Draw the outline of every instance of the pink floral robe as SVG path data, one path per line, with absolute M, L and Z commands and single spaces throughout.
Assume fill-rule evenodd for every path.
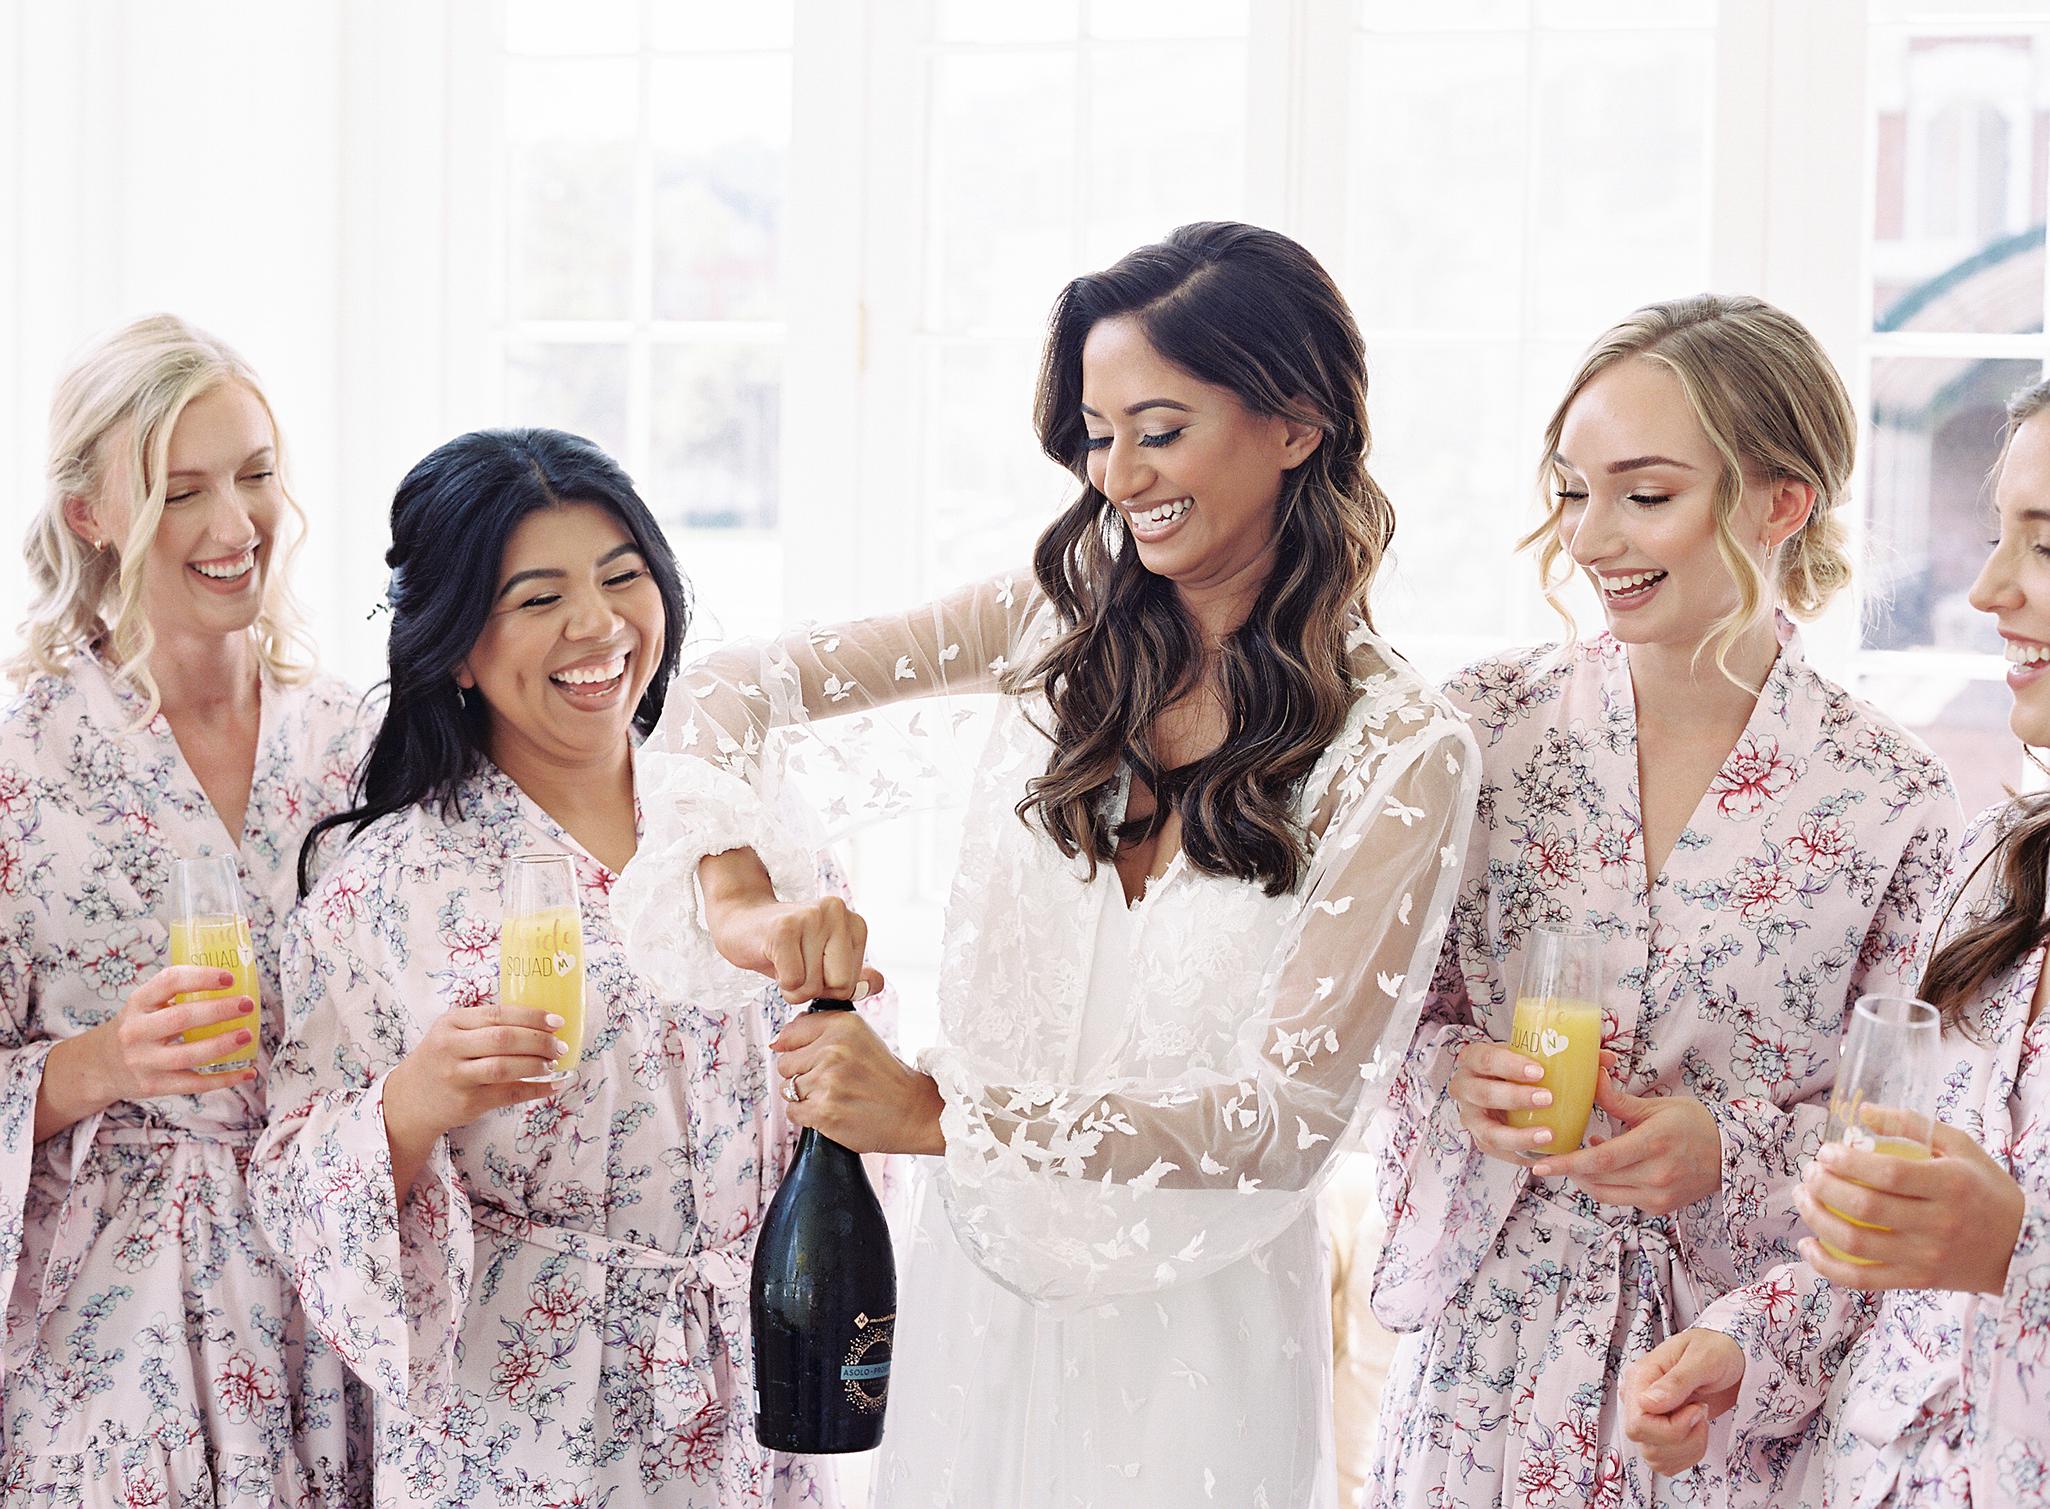
M 288 1261 L 313 1322 L 374 1390 L 377 1505 L 717 1509 L 826 1503 L 826 1488 L 808 1459 L 774 1456 L 755 1442 L 749 1400 L 748 1284 L 754 1233 L 796 1140 L 771 1089 L 766 1045 L 789 1011 L 775 990 L 702 952 L 658 988 L 626 961 L 608 901 L 614 876 L 493 765 L 459 787 L 459 816 L 419 807 L 381 819 L 358 836 L 293 920 L 283 968 L 292 1021 L 275 1072 L 272 1125 L 251 1166 L 259 1218 Z M 581 1067 L 557 1096 L 486 1114 L 440 1140 L 406 1201 L 396 1201 L 382 1109 L 388 1073 L 445 1010 L 496 997 L 503 869 L 513 853 L 568 853 L 578 862 L 588 1011 Z
M 1471 717 L 1484 765 L 1477 825 L 1445 949 L 1417 1037 L 1377 1134 L 1389 1238 L 1373 1281 L 1376 1316 L 1406 1336 L 1387 1381 L 1368 1505 L 1637 1505 L 1655 1502 L 1651 1482 L 1621 1436 L 1614 1391 L 1622 1366 L 1692 1321 L 1705 1303 L 1791 1256 L 1794 1180 L 1819 1137 L 1845 1014 L 1861 992 L 1909 987 L 1925 913 L 1941 881 L 1959 822 L 1944 767 L 1905 732 L 1814 673 L 1784 619 L 1781 649 L 1745 730 L 1652 884 L 1647 882 L 1639 812 L 1633 690 L 1625 650 L 1612 636 L 1485 661 L 1454 678 L 1446 692 Z M 1719 1192 L 1664 1219 L 1597 1202 L 1563 1179 L 1543 1180 L 1476 1150 L 1445 1090 L 1461 1048 L 1479 1040 L 1507 1041 L 1528 936 L 1543 922 L 1588 923 L 1603 940 L 1605 1045 L 1621 1056 L 1620 1081 L 1634 1094 L 1690 1094 L 1708 1106 L 1722 1134 Z M 1590 1134 L 1617 1131 L 1597 1112 Z
M 1944 1044 L 1951 1065 L 1940 1094 L 1942 1119 L 1973 1136 L 2008 1169 L 2027 1193 L 2026 1213 L 2003 1294 L 1982 1296 L 1942 1291 L 1887 1291 L 1876 1297 L 1832 1286 L 1804 1264 L 1791 1264 L 1711 1305 L 1697 1324 L 1729 1333 L 1750 1357 L 1737 1407 L 1717 1430 L 1707 1470 L 1727 1476 L 1731 1505 L 1855 1509 L 1891 1504 L 1927 1509 L 2037 1509 L 2050 1504 L 2050 1014 L 2028 1020 L 2044 959 L 2040 947 L 1995 981 Z M 1954 894 L 1964 893 L 1943 930 L 1947 937 L 1998 905 L 1997 860 L 1973 874 L 2014 809 L 2001 805 L 1976 821 L 1954 868 Z
M 0 1276 L 7 1298 L 0 1506 L 330 1506 L 359 1501 L 367 1486 L 363 1399 L 340 1359 L 307 1324 L 287 1277 L 255 1225 L 244 1168 L 265 1120 L 265 1088 L 283 1020 L 277 962 L 285 918 L 294 904 L 300 843 L 313 821 L 342 807 L 369 731 L 355 695 L 332 681 L 261 689 L 261 734 L 240 843 L 224 830 L 160 714 L 136 729 L 141 699 L 91 657 L 79 656 L 67 675 L 36 678 L 0 718 Z M 168 962 L 166 915 L 173 858 L 236 855 L 263 995 L 258 1082 L 207 1094 L 124 1102 L 36 1144 L 32 1124 L 44 1063 L 53 1045 L 113 1017 L 132 988 Z

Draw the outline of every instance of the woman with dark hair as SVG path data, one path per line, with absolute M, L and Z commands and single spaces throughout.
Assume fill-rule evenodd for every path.
M 2050 1160 L 2050 973 L 2044 969 L 2050 872 L 2050 799 L 2038 793 L 1993 806 L 1971 825 L 1937 911 L 1936 946 L 1919 993 L 1941 1012 L 1945 1063 L 1932 1158 L 1922 1162 L 1834 1144 L 1806 1166 L 1797 1199 L 1809 1232 L 1794 1263 L 1725 1298 L 1631 1369 L 1623 1390 L 1624 1426 L 1654 1471 L 1678 1474 L 1701 1462 L 1724 1478 L 1732 1506 L 1902 1505 L 1923 1509 L 1993 1509 L 2050 1502 Z M 1973 606 L 1994 616 L 2008 652 L 2012 728 L 2028 747 L 2050 746 L 2050 382 L 2016 393 L 1997 477 L 1998 539 L 1970 595 Z M 1730 1414 L 1710 1455 L 1710 1422 Z
M 538 429 L 468 433 L 425 457 L 399 486 L 392 510 L 389 708 L 366 763 L 356 806 L 315 827 L 306 856 L 336 827 L 354 838 L 293 919 L 283 965 L 291 1023 L 273 1070 L 271 1127 L 252 1158 L 251 1181 L 263 1227 L 286 1256 L 311 1319 L 376 1394 L 375 1496 L 381 1506 L 644 1502 L 702 1506 L 820 1501 L 811 1468 L 761 1451 L 744 1407 L 746 1243 L 775 1187 L 791 1138 L 766 1087 L 765 1045 L 777 1026 L 763 990 L 699 1011 L 687 968 L 654 985 L 625 961 L 606 896 L 638 844 L 634 742 L 660 715 L 688 618 L 685 587 L 661 531 L 619 467 L 586 440 Z M 582 918 L 585 1014 L 581 1061 L 567 1079 L 551 1078 L 564 1018 L 498 1000 L 501 881 L 515 855 L 566 855 L 573 863 Z M 785 909 L 786 928 L 813 928 L 859 954 L 850 913 L 831 900 Z
M 904 1280 L 878 1503 L 1031 1506 L 1333 1505 L 1329 1314 L 1314 1196 L 1406 1044 L 1447 913 L 1473 804 L 1474 749 L 1462 723 L 1370 627 L 1369 592 L 1395 519 L 1367 471 L 1366 363 L 1351 315 L 1325 271 L 1294 241 L 1247 225 L 1199 223 L 1068 285 L 1054 309 L 1036 406 L 1041 444 L 1082 486 L 1040 541 L 1031 577 L 988 580 L 913 613 L 804 632 L 695 663 L 649 749 L 649 839 L 616 899 L 632 945 L 668 946 L 700 928 L 733 963 L 764 967 L 763 922 L 800 873 L 770 802 L 786 769 L 834 801 L 894 803 L 904 779 L 826 741 L 840 715 L 901 698 L 975 692 L 999 698 L 963 838 L 940 985 L 941 1043 L 914 1069 L 897 1061 L 856 1016 L 797 1022 L 775 1042 L 793 1118 L 857 1149 L 930 1154 Z

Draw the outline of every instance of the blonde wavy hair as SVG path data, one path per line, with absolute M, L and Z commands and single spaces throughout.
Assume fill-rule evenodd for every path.
M 1559 591 L 1572 574 L 1558 569 L 1565 551 L 1557 533 L 1565 503 L 1552 495 L 1553 465 L 1569 408 L 1592 380 L 1618 363 L 1637 356 L 1654 362 L 1673 373 L 1722 463 L 1712 502 L 1717 549 L 1738 587 L 1739 603 L 1711 626 L 1695 656 L 1712 651 L 1720 673 L 1756 694 L 1728 668 L 1727 657 L 1761 613 L 1777 606 L 1802 619 L 1816 616 L 1852 575 L 1846 533 L 1838 512 L 1853 472 L 1857 419 L 1842 379 L 1812 334 L 1794 317 L 1753 296 L 1702 294 L 1646 306 L 1606 332 L 1590 349 L 1546 426 L 1539 479 L 1550 506 L 1547 519 L 1518 542 L 1520 549 L 1537 548 L 1540 579 L 1547 599 L 1574 634 L 1578 629 Z M 1814 489 L 1814 504 L 1802 528 L 1773 550 L 1768 578 L 1731 525 L 1747 482 L 1801 481 Z
M 271 547 L 257 619 L 251 630 L 262 666 L 276 681 L 296 685 L 313 674 L 302 615 L 287 586 L 289 564 L 304 533 L 305 517 L 286 483 L 282 437 L 262 386 L 250 366 L 225 343 L 173 316 L 161 314 L 135 320 L 88 346 L 61 377 L 52 400 L 46 492 L 23 546 L 33 592 L 21 629 L 23 649 L 6 667 L 18 685 L 39 674 L 62 674 L 79 653 L 100 654 L 145 700 L 144 723 L 155 714 L 161 698 L 147 665 L 155 640 L 142 600 L 146 557 L 162 515 L 166 495 L 169 445 L 177 422 L 189 402 L 227 382 L 242 386 L 262 405 L 271 425 L 284 519 Z M 104 500 L 115 487 L 126 487 L 130 520 L 126 537 L 111 549 L 94 549 L 72 528 L 66 517 L 68 499 Z

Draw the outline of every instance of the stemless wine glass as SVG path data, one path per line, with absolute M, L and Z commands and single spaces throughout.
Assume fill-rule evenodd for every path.
M 1593 1105 L 1599 1070 L 1603 1022 L 1600 1001 L 1600 948 L 1598 934 L 1586 926 L 1551 924 L 1533 929 L 1512 1024 L 1511 1046 L 1539 1062 L 1545 1071 L 1540 1087 L 1552 1093 L 1550 1106 L 1508 1111 L 1508 1124 L 1519 1128 L 1548 1127 L 1553 1139 L 1541 1148 L 1520 1152 L 1530 1162 L 1579 1149 Z
M 1940 1071 L 1940 1013 L 1928 1003 L 1908 997 L 1868 994 L 1855 1003 L 1830 1101 L 1825 1140 L 1901 1158 L 1928 1160 L 1932 1155 L 1935 1098 Z M 1855 1258 L 1824 1241 L 1823 1249 L 1841 1260 L 1868 1266 L 1871 1260 Z M 1859 1221 L 1825 1204 L 1825 1208 L 1854 1225 L 1870 1230 L 1888 1229 Z
M 234 976 L 227 988 L 183 993 L 175 998 L 179 1003 L 222 999 L 234 995 L 246 996 L 252 1002 L 250 1011 L 223 1022 L 192 1028 L 182 1034 L 182 1042 L 195 1042 L 247 1029 L 252 1035 L 249 1044 L 231 1049 L 199 1068 L 202 1073 L 230 1072 L 248 1067 L 257 1057 L 261 998 L 249 924 L 244 911 L 235 862 L 228 857 L 181 858 L 174 859 L 168 927 L 171 964 L 223 968 Z
M 549 1074 L 528 1077 L 531 1083 L 555 1082 L 569 1078 L 580 1061 L 585 1021 L 583 944 L 574 860 L 565 855 L 521 854 L 510 859 L 504 882 L 504 907 L 500 947 L 500 999 L 507 1005 L 553 1012 L 563 1019 L 556 1034 L 570 1050 L 552 1063 Z

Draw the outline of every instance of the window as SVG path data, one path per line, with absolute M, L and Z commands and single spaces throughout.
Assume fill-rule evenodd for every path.
M 571 429 L 599 443 L 623 462 L 684 557 L 714 631 L 767 627 L 780 617 L 783 384 L 787 326 L 785 226 L 793 111 L 792 7 L 788 0 L 719 9 L 624 0 L 567 8 L 541 0 L 508 0 L 502 11 L 502 263 L 490 321 L 503 421 Z
M 1859 363 L 1866 421 L 1863 467 L 1869 541 L 1860 688 L 1914 726 L 1950 763 L 1969 811 L 1990 803 L 2022 775 L 1994 626 L 1965 600 L 1990 534 L 1988 474 L 2009 394 L 2045 372 L 2045 204 L 2050 182 L 2050 19 L 2037 8 L 1980 16 L 1963 26 L 1944 6 L 1876 5 L 1869 35 L 1868 317 Z

